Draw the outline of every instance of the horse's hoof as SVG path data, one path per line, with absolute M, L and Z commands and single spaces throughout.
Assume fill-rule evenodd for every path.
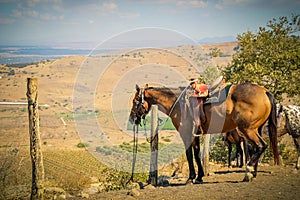
M 186 182 L 186 185 L 191 184 L 193 184 L 193 179 L 189 178 Z
M 244 176 L 243 182 L 251 182 L 253 179 L 253 175 L 251 173 L 247 173 L 249 174 L 245 175 L 245 178 Z
M 202 184 L 203 182 L 203 180 L 201 178 L 200 180 L 196 179 L 194 183 L 195 184 Z

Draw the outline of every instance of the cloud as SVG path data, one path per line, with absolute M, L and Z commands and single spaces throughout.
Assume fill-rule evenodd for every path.
M 207 7 L 207 4 L 209 4 L 205 1 L 193 0 L 189 0 L 191 1 L 179 1 L 178 0 L 177 5 L 181 5 L 193 7 L 203 8 Z
M 101 9 L 105 10 L 105 11 L 109 10 L 107 11 L 112 11 L 117 9 L 118 8 L 117 4 L 110 2 L 105 2 L 101 5 Z
M 39 13 L 37 11 L 33 10 L 27 10 L 26 13 L 28 16 L 35 18 L 39 17 Z
M 219 0 L 215 5 L 214 3 L 214 7 L 219 10 L 221 10 L 225 8 L 225 7 L 232 6 L 236 6 L 240 5 L 241 6 L 250 4 L 254 4 L 262 0 Z
M 63 14 L 62 16 L 58 16 L 52 15 L 48 13 L 44 13 L 46 14 L 40 14 L 40 19 L 48 21 L 51 20 L 56 20 L 60 19 L 60 20 L 64 19 L 64 18 Z
M 180 7 L 184 6 L 185 7 L 193 7 L 202 8 L 207 7 L 208 3 L 207 1 L 201 0 L 157 0 L 156 2 L 160 4 L 171 4 L 175 5 L 174 4 Z
M 251 3 L 255 2 L 255 0 L 221 0 L 221 3 L 224 4 L 238 4 Z
M 118 15 L 120 16 L 120 18 L 132 19 L 140 17 L 140 14 L 138 13 L 122 13 Z
M 48 13 L 41 13 L 35 10 L 28 10 L 24 12 L 24 14 L 30 17 L 38 19 L 47 21 L 52 20 L 62 20 L 64 19 L 64 15 L 55 15 Z
M 11 24 L 16 20 L 9 18 L 0 18 L 0 24 L 7 24 L 5 25 L 9 24 Z
M 27 0 L 27 5 L 31 7 L 32 7 L 39 3 L 41 1 L 39 0 Z
M 59 5 L 54 5 L 52 6 L 53 10 L 58 11 L 63 11 L 63 8 Z
M 17 18 L 22 17 L 22 11 L 15 9 L 13 10 L 12 11 L 12 16 Z
M 214 5 L 215 8 L 219 10 L 222 10 L 223 9 L 223 5 L 222 5 L 218 3 Z

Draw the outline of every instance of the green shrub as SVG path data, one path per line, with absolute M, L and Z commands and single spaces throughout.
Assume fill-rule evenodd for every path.
M 213 163 L 214 162 L 222 164 L 226 164 L 227 162 L 228 153 L 228 149 L 224 144 L 222 137 L 222 135 L 219 135 L 214 142 L 214 146 L 212 148 L 210 152 L 210 159 Z
M 89 146 L 88 144 L 80 142 L 80 143 L 77 144 L 77 147 L 80 148 L 85 148 Z

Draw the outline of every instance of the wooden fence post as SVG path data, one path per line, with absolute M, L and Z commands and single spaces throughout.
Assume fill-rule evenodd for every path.
M 151 140 L 150 145 L 151 149 L 150 168 L 149 180 L 152 185 L 157 186 L 158 172 L 158 106 L 156 105 L 152 105 L 151 120 Z
M 202 164 L 203 162 L 203 167 L 204 175 L 207 176 L 209 172 L 209 150 L 210 138 L 210 134 L 206 134 L 204 139 L 203 154 L 203 159 Z
M 39 129 L 39 125 L 38 102 L 38 83 L 37 78 L 27 78 L 27 89 L 28 109 L 29 123 L 30 145 L 30 152 L 32 164 L 32 182 L 31 195 L 31 199 L 35 200 L 36 199 L 43 199 L 44 187 L 43 183 L 44 179 L 44 172 L 43 159 L 41 149 L 41 143 Z

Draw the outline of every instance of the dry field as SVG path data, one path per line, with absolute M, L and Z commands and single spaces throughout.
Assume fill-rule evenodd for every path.
M 63 188 L 74 198 L 80 196 L 82 189 L 88 187 L 92 184 L 98 184 L 98 189 L 104 191 L 104 187 L 114 189 L 112 183 L 116 177 L 109 170 L 112 166 L 107 167 L 113 157 L 104 157 L 99 163 L 94 153 L 96 147 L 109 147 L 127 144 L 132 141 L 132 134 L 126 130 L 128 111 L 131 95 L 135 89 L 135 83 L 142 85 L 146 83 L 153 85 L 164 84 L 171 87 L 185 86 L 186 82 L 189 78 L 197 77 L 205 68 L 205 66 L 214 65 L 224 66 L 230 62 L 236 42 L 197 46 L 184 46 L 165 49 L 146 49 L 87 56 L 71 56 L 53 61 L 44 61 L 21 68 L 10 68 L 6 66 L 0 66 L 0 102 L 26 102 L 26 77 L 37 77 L 39 82 L 40 128 L 45 169 L 46 187 L 51 188 Z M 2 198 L 26 198 L 30 189 L 30 169 L 28 124 L 27 107 L 23 105 L 0 105 L 0 124 L 1 182 Z M 175 191 L 180 193 L 179 199 L 185 199 L 183 191 L 204 190 L 199 186 L 181 186 L 155 189 L 159 193 L 152 198 L 167 199 L 173 199 Z M 226 177 L 227 181 L 207 179 L 209 183 L 202 186 L 222 191 L 216 183 L 224 184 L 224 187 L 235 187 L 237 181 L 241 180 L 241 173 L 228 173 L 224 175 L 239 175 L 238 178 Z M 160 131 L 160 141 L 167 145 L 171 143 L 180 146 L 181 142 L 175 131 Z M 274 186 L 273 181 L 281 181 L 271 174 L 262 175 L 255 181 L 255 185 L 259 184 L 262 177 L 270 178 L 268 184 Z M 124 191 L 119 198 L 142 198 L 151 197 L 151 192 L 141 192 L 141 196 L 123 195 Z M 211 58 L 207 55 L 215 48 L 218 48 L 226 56 L 222 57 Z M 285 171 L 294 181 L 299 179 L 299 174 L 289 166 Z M 95 198 L 114 198 L 115 193 L 104 193 Z M 161 172 L 169 176 L 173 169 L 165 167 Z M 78 145 L 88 145 L 89 153 Z M 274 174 L 279 174 L 280 168 L 274 168 Z M 296 182 L 291 182 L 291 189 L 295 186 Z M 14 70 L 14 75 L 9 75 L 10 70 Z M 141 138 L 140 142 L 145 144 L 145 139 Z M 186 177 L 185 170 L 181 174 Z M 123 183 L 128 177 L 124 176 Z M 182 149 L 176 153 L 181 154 Z M 246 187 L 242 183 L 241 188 Z M 280 195 L 286 195 L 283 191 Z M 250 193 L 247 197 L 253 197 Z M 216 196 L 217 200 L 222 196 Z M 130 166 L 130 161 L 126 163 Z

